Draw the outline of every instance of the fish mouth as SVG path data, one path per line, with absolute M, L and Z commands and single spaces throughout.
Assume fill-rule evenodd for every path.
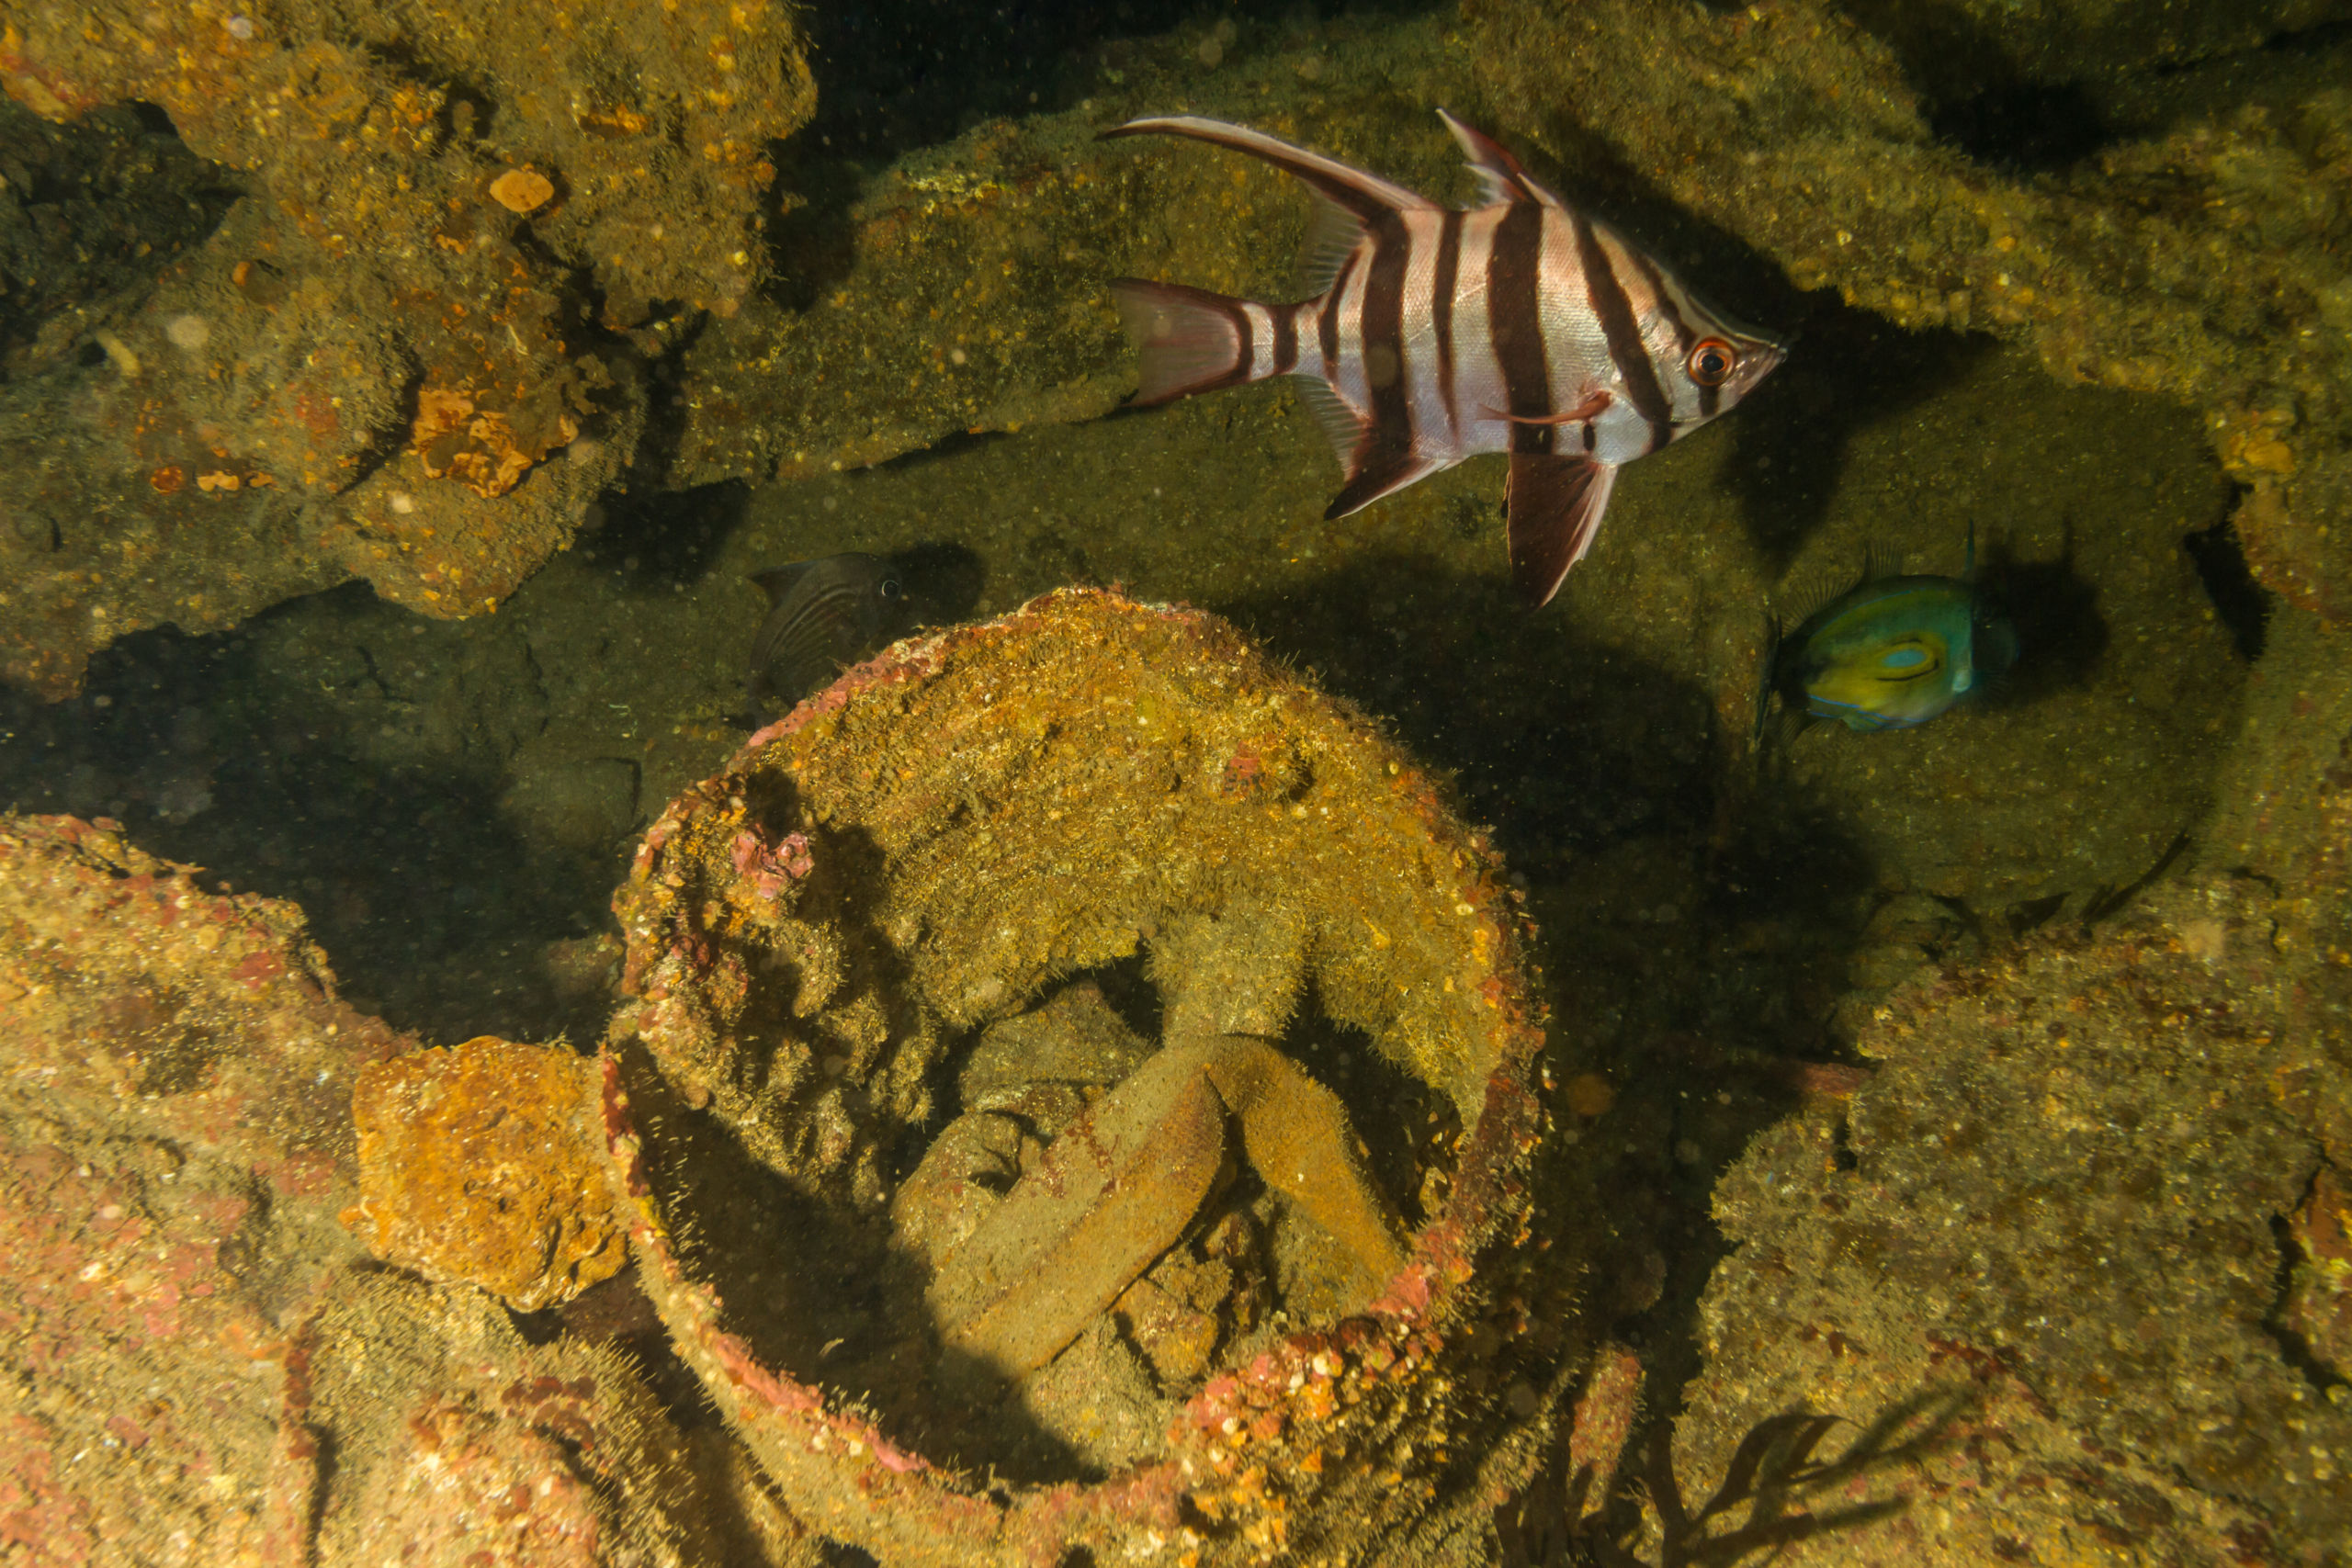
M 1738 364 L 1725 389 L 1742 398 L 1785 360 L 1796 339 L 1793 333 L 1784 339 L 1759 334 L 1744 334 Z

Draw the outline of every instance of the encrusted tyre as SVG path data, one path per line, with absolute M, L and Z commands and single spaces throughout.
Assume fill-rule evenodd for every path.
M 1523 971 L 1524 926 L 1484 838 L 1449 815 L 1429 779 L 1366 719 L 1300 682 L 1212 615 L 1066 590 L 994 622 L 900 644 L 751 739 L 726 771 L 680 797 L 648 833 L 620 896 L 630 993 L 606 1043 L 604 1113 L 643 1280 L 679 1351 L 803 1519 L 891 1564 L 1359 1558 L 1438 1508 L 1492 1506 L 1526 1469 L 1540 1369 L 1512 1348 L 1527 1326 L 1527 1169 L 1541 1134 L 1542 1020 Z

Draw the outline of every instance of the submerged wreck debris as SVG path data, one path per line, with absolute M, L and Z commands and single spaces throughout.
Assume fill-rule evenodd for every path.
M 1424 776 L 1358 716 L 1288 678 L 1213 616 L 1067 590 L 996 622 L 899 645 L 752 739 L 728 771 L 681 797 L 650 831 L 616 906 L 628 937 L 628 1004 L 607 1043 L 605 1110 L 643 1282 L 684 1358 L 796 1512 L 891 1563 L 1059 1561 L 1076 1548 L 1106 1561 L 1173 1549 L 1216 1562 L 1321 1550 L 1512 1485 L 1535 1411 L 1496 1397 L 1525 1352 L 1527 1166 L 1544 1127 L 1533 1082 L 1543 1031 L 1519 965 L 1523 930 L 1482 839 L 1448 818 Z
M 492 610 L 572 534 L 633 455 L 648 414 L 639 363 L 669 347 L 653 306 L 728 316 L 759 286 L 767 253 L 756 236 L 775 172 L 768 150 L 813 113 L 814 90 L 789 9 L 760 0 L 669 3 L 643 28 L 603 12 L 356 6 L 230 15 L 229 7 L 96 2 L 13 11 L 0 45 L 0 87 L 23 109 L 66 125 L 109 105 L 152 105 L 237 197 L 209 236 L 107 298 L 42 325 L 0 392 L 15 526 L 0 527 L 0 676 L 57 697 L 77 689 L 87 656 L 114 638 L 165 622 L 197 632 L 232 625 L 281 600 L 358 577 L 403 607 L 448 618 Z M 180 196 L 160 216 L 124 207 L 86 248 L 131 248 L 142 227 L 178 232 Z
M 1339 1100 L 1274 1046 L 1245 1036 L 1223 1035 L 1205 1041 L 1172 1041 L 1060 1128 L 1033 1158 L 1017 1159 L 1018 1180 L 999 1197 L 966 1175 L 954 1196 L 979 1200 L 986 1217 L 964 1226 L 955 1245 L 935 1254 L 928 1298 L 945 1347 L 1016 1379 L 1043 1368 L 1178 1244 L 1231 1170 L 1235 1142 L 1267 1188 L 1282 1193 L 1347 1256 L 1359 1272 L 1358 1299 L 1370 1300 L 1406 1262 L 1396 1221 L 1357 1156 L 1354 1132 Z

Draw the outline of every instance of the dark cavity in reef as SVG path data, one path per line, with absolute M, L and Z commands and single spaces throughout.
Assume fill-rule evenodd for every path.
M 2233 525 L 2227 520 L 2185 536 L 2183 542 L 2215 611 L 2231 634 L 2235 650 L 2249 662 L 2260 659 L 2266 646 L 2267 624 L 2272 611 L 2272 595 L 2254 578 Z

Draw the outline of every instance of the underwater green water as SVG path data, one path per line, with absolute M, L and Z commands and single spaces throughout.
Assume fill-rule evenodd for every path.
M 875 468 L 793 482 L 610 493 L 585 533 L 490 616 L 427 622 L 347 584 L 209 637 L 142 632 L 100 653 L 81 695 L 53 705 L 0 691 L 0 807 L 119 818 L 134 841 L 234 887 L 299 901 L 351 1001 L 435 1043 L 483 1034 L 593 1043 L 612 1006 L 618 953 L 607 903 L 642 828 L 741 742 L 747 654 L 766 607 L 753 572 L 851 550 L 903 558 L 915 607 L 936 625 L 984 618 L 1072 581 L 1209 607 L 1383 722 L 1488 826 L 1537 925 L 1560 1062 L 1614 1088 L 1598 1176 L 1623 1245 L 1594 1266 L 1594 1296 L 1631 1318 L 1659 1303 L 1660 1387 L 1693 1351 L 1678 1335 L 1722 1249 L 1708 1208 L 1719 1175 L 1792 1104 L 1792 1064 L 1849 1061 L 1855 1028 L 1894 986 L 1930 964 L 1999 952 L 2035 930 L 2092 926 L 2193 856 L 2264 655 L 2267 605 L 2227 525 L 2234 498 L 2195 412 L 2156 398 L 2057 383 L 2028 351 L 1981 333 L 1906 331 L 1717 247 L 1690 279 L 1797 346 L 1743 408 L 1623 473 L 1597 545 L 1551 605 L 1529 612 L 1510 594 L 1502 535 L 1503 459 L 1478 457 L 1345 519 L 1323 518 L 1341 474 L 1299 394 L 1279 381 L 1083 423 L 952 439 Z M 1957 576 L 1973 536 L 1980 583 L 2017 625 L 2017 666 L 1920 728 L 1863 735 L 1826 723 L 1757 746 L 1751 726 L 1772 615 L 1792 625 L 1872 563 Z M 858 59 L 801 175 L 845 189 L 988 114 L 1069 107 L 1093 79 L 1080 56 L 1198 17 L 1124 6 L 1111 26 L 1002 17 L 973 47 L 1005 70 L 956 69 L 920 11 L 837 14 L 824 40 Z M 2013 129 L 2033 158 L 2072 158 L 2073 119 Z M 900 96 L 946 73 L 968 89 L 910 109 Z M 1635 241 L 1674 231 L 1618 215 Z

